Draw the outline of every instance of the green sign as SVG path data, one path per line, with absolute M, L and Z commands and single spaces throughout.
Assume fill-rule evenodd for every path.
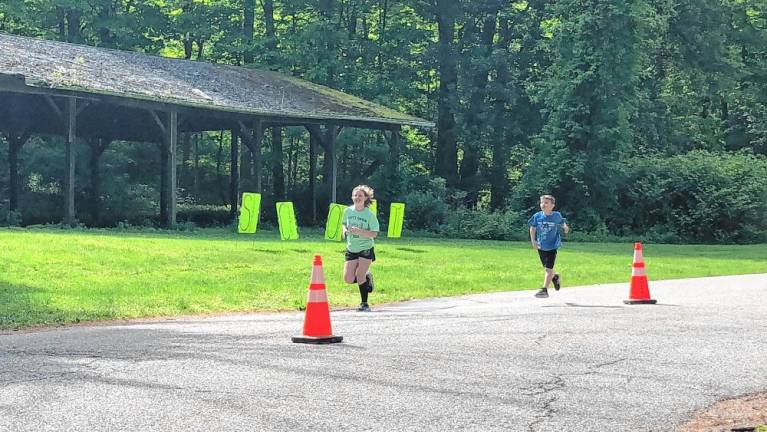
M 261 200 L 261 194 L 246 192 L 242 194 L 242 202 L 240 210 L 238 225 L 238 233 L 256 233 L 259 216 Z
M 377 201 L 374 199 L 372 199 L 369 207 L 372 213 L 377 216 Z
M 280 235 L 281 240 L 297 240 L 299 237 L 297 224 L 293 204 L 292 202 L 277 202 L 276 205 Z
M 390 238 L 400 238 L 401 236 L 404 221 L 404 217 L 405 203 L 391 203 L 389 220 L 388 227 L 388 231 L 387 236 Z
M 326 225 L 325 234 L 325 240 L 341 241 L 343 240 L 342 233 L 342 224 L 343 214 L 346 206 L 340 204 L 330 203 Z

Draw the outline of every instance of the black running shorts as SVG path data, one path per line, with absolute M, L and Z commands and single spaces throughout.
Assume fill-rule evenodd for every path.
M 544 268 L 553 269 L 554 267 L 557 253 L 557 249 L 544 251 L 539 249 L 538 252 L 540 260 Z
M 369 249 L 360 251 L 361 252 L 352 252 L 346 249 L 345 258 L 346 261 L 351 261 L 356 260 L 360 258 L 371 259 L 369 260 L 375 261 L 376 259 L 375 255 L 374 248 Z

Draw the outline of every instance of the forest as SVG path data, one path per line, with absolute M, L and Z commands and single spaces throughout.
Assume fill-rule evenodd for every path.
M 183 59 L 271 70 L 330 87 L 436 123 L 434 128 L 402 128 L 402 150 L 396 173 L 386 172 L 388 152 L 383 131 L 347 128 L 338 136 L 338 197 L 343 204 L 355 184 L 374 186 L 379 203 L 405 202 L 407 229 L 446 237 L 496 239 L 525 239 L 527 219 L 537 208 L 539 194 L 552 194 L 574 230 L 598 238 L 637 238 L 670 243 L 754 243 L 767 242 L 767 4 L 762 0 L 168 0 L 3 0 L 0 4 L 0 32 Z M 157 225 L 160 161 L 153 143 L 114 141 L 106 149 L 79 141 L 76 172 L 77 220 L 83 226 L 104 227 Z M 231 225 L 228 190 L 230 131 L 184 134 L 179 138 L 178 187 L 180 227 Z M 1 225 L 59 224 L 62 215 L 63 137 L 35 135 L 18 151 L 21 190 L 17 210 L 9 211 L 8 131 L 0 131 L 0 219 Z M 253 155 L 242 149 L 241 191 L 261 187 L 264 224 L 274 223 L 274 201 L 294 201 L 301 226 L 322 226 L 325 215 L 312 216 L 308 196 L 308 132 L 298 127 L 271 127 L 265 133 L 260 181 L 253 178 Z M 88 190 L 92 154 L 98 150 L 102 182 L 96 197 Z M 327 208 L 330 193 L 323 188 L 321 202 Z M 315 180 L 326 181 L 322 168 Z

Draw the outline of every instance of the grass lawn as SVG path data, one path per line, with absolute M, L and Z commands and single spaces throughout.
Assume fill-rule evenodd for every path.
M 343 244 L 324 241 L 320 233 L 302 233 L 301 241 L 280 241 L 277 232 L 262 232 L 254 236 L 238 235 L 222 229 L 208 229 L 189 232 L 28 229 L 0 229 L 0 330 L 86 321 L 238 311 L 300 310 L 305 303 L 313 254 L 322 254 L 331 308 L 355 306 L 359 300 L 357 286 L 342 284 Z M 537 255 L 527 243 L 416 238 L 395 240 L 383 238 L 376 243 L 377 262 L 373 265 L 377 287 L 371 298 L 372 305 L 410 299 L 495 291 L 534 289 L 540 287 L 542 275 Z M 650 280 L 767 272 L 767 247 L 763 245 L 736 246 L 668 245 L 645 245 L 645 259 Z M 629 281 L 633 249 L 632 243 L 568 243 L 560 250 L 557 265 L 565 286 Z

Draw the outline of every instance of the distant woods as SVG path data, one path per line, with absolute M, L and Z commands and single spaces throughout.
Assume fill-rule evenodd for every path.
M 94 0 L 87 2 L 56 0 L 6 0 L 0 3 L 0 28 L 2 32 L 188 59 L 269 69 L 309 80 L 436 122 L 435 130 L 403 129 L 393 152 L 391 138 L 379 131 L 345 128 L 338 137 L 339 196 L 342 203 L 353 185 L 363 182 L 373 185 L 381 201 L 405 201 L 407 226 L 452 235 L 487 238 L 513 238 L 542 192 L 557 195 L 557 206 L 579 230 L 605 235 L 643 235 L 663 241 L 764 241 L 767 221 L 767 3 L 762 0 L 590 0 L 526 1 L 468 0 Z M 149 143 L 80 142 L 77 148 L 78 219 L 86 224 L 153 223 L 160 194 L 157 179 L 160 161 Z M 311 209 L 311 189 L 327 179 L 322 153 L 303 128 L 269 128 L 259 155 L 243 146 L 240 156 L 242 192 L 260 185 L 265 197 L 264 208 L 281 199 L 294 200 L 301 223 L 321 223 L 326 209 Z M 32 136 L 22 145 L 12 131 L 1 131 L 0 148 L 0 201 L 7 208 L 12 198 L 20 211 L 0 214 L 6 223 L 58 222 L 63 164 L 59 137 Z M 186 135 L 179 139 L 179 215 L 200 224 L 227 223 L 228 183 L 231 131 Z M 257 157 L 262 163 L 259 180 L 250 168 Z M 18 160 L 18 172 L 9 173 L 9 157 Z

